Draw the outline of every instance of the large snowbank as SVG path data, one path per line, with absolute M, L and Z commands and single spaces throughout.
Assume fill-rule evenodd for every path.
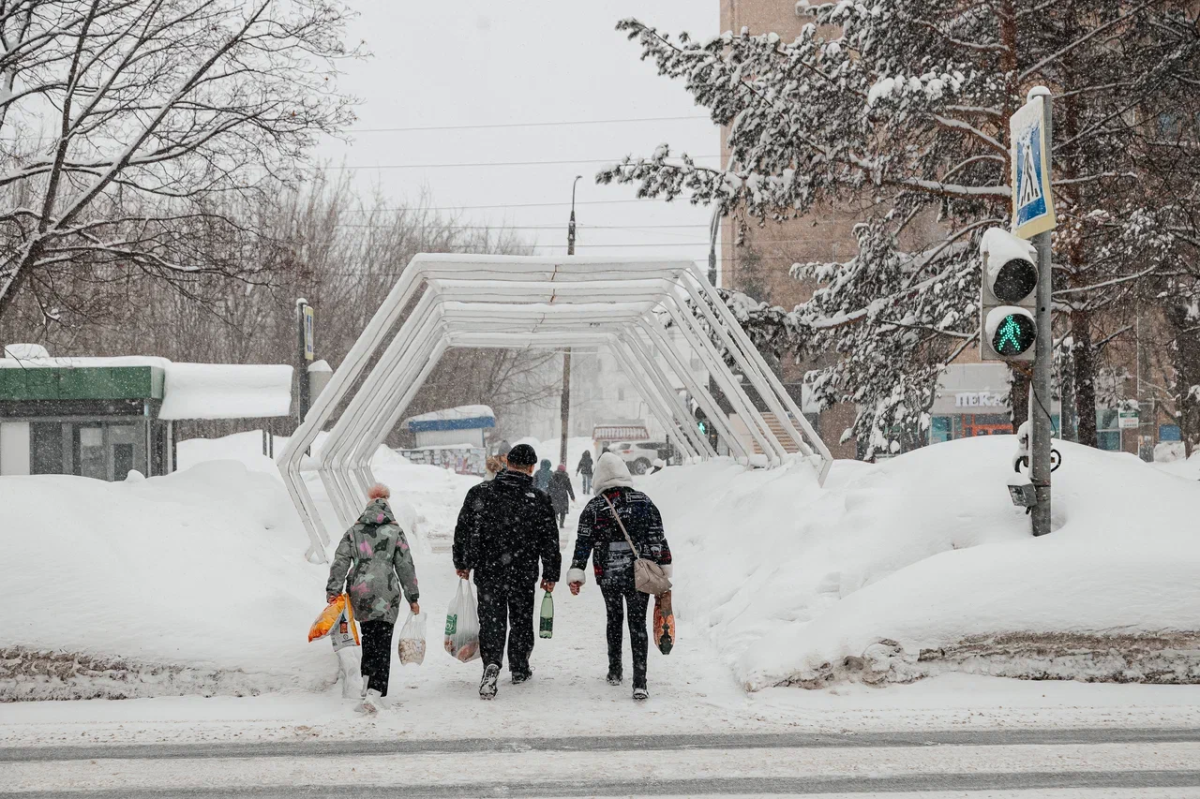
M 7 604 L 0 673 L 0 698 L 246 693 L 328 685 L 335 671 L 326 647 L 307 644 L 303 635 L 319 607 L 323 581 L 321 570 L 305 563 L 300 553 L 304 535 L 280 481 L 228 460 L 199 464 L 182 473 L 146 480 L 111 483 L 70 476 L 7 477 L 0 479 L 2 569 Z
M 740 681 L 751 690 L 787 682 L 818 686 L 840 678 L 905 681 L 951 669 L 1020 676 L 1200 682 L 1200 529 L 1197 525 L 1200 485 L 1164 474 L 1128 455 L 1105 453 L 1059 441 L 1065 464 L 1055 475 L 1054 534 L 1038 540 L 1030 536 L 1028 518 L 1010 503 L 1005 485 L 1011 473 L 1012 437 L 942 443 L 875 465 L 838 461 L 823 491 L 800 463 L 779 471 L 749 472 L 727 462 L 667 469 L 642 483 L 662 509 L 676 559 L 676 606 L 683 617 L 708 628 Z
M 391 502 L 398 518 L 422 543 L 448 547 L 460 507 L 467 491 L 480 481 L 478 477 L 457 474 L 451 470 L 413 463 L 386 446 L 380 446 L 373 456 L 371 466 L 376 478 L 390 487 L 392 494 Z M 250 471 L 267 473 L 282 485 L 275 462 L 262 454 L 262 436 L 260 431 L 234 434 L 216 439 L 193 439 L 180 442 L 178 449 L 179 468 L 186 469 L 198 464 L 221 460 L 237 461 Z M 311 461 L 306 458 L 302 465 L 303 473 L 329 531 L 337 531 L 337 524 L 323 485 L 314 471 L 310 471 Z M 292 544 L 301 554 L 309 542 L 302 529 L 297 527 L 297 535 Z M 287 443 L 287 437 L 274 437 L 274 452 L 282 453 Z M 322 432 L 312 446 L 317 457 L 328 436 Z
M 1155 467 L 1166 473 L 1194 481 L 1200 481 L 1200 451 L 1195 451 L 1191 458 L 1183 459 L 1181 452 L 1179 457 L 1172 459 L 1165 459 L 1159 460 L 1156 455 Z

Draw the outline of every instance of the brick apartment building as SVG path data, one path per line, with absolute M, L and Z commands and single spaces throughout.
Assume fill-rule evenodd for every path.
M 814 286 L 792 279 L 788 271 L 795 262 L 838 262 L 847 260 L 857 250 L 852 228 L 869 209 L 826 207 L 785 223 L 750 224 L 740 242 L 733 221 L 727 218 L 722 225 L 720 286 L 739 290 L 759 300 L 788 309 L 809 298 Z M 903 448 L 971 436 L 1011 433 L 1007 366 L 999 363 L 980 363 L 977 349 L 967 351 L 947 371 L 940 382 L 939 396 L 931 409 L 931 428 L 920 441 L 902 441 Z M 1137 341 L 1115 341 L 1106 354 L 1106 360 L 1127 376 L 1115 393 L 1143 401 L 1139 428 L 1120 429 L 1118 407 L 1100 408 L 1097 413 L 1100 446 L 1104 449 L 1123 450 L 1148 457 L 1159 440 L 1172 440 L 1178 434 L 1168 407 L 1152 389 L 1167 385 L 1165 357 L 1145 345 L 1154 338 L 1148 334 Z M 795 39 L 812 18 L 798 14 L 794 0 L 720 0 L 720 30 L 737 32 L 746 27 L 752 34 L 775 32 L 786 42 Z M 842 432 L 854 422 L 854 408 L 843 404 L 820 413 L 816 427 L 837 458 L 861 457 L 863 450 L 854 439 L 839 444 Z M 814 364 L 783 363 L 781 377 L 797 397 L 805 372 Z M 727 130 L 721 131 L 722 163 L 728 162 Z M 1061 405 L 1056 401 L 1052 410 L 1056 429 L 1060 429 Z M 1142 320 L 1142 327 L 1154 329 L 1153 320 Z

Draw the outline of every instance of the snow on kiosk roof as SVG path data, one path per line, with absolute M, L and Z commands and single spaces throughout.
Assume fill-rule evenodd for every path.
M 287 416 L 290 412 L 293 370 L 290 365 L 256 364 L 210 364 L 178 363 L 156 356 L 74 357 L 18 357 L 10 352 L 8 357 L 0 358 L 0 368 L 16 369 L 101 370 L 128 368 L 158 370 L 162 376 L 160 393 L 152 398 L 163 402 L 156 417 L 163 420 L 266 418 Z
M 434 411 L 411 417 L 403 422 L 403 426 L 414 432 L 457 430 L 481 428 L 493 428 L 495 424 L 494 412 L 490 407 L 483 405 L 472 405 Z
M 325 560 L 329 537 L 299 470 L 302 457 L 339 406 L 345 406 L 314 460 L 343 529 L 358 516 L 368 487 L 375 482 L 369 461 L 448 348 L 558 348 L 568 346 L 607 349 L 640 393 L 671 441 L 690 458 L 705 459 L 717 456 L 672 385 L 684 385 L 739 460 L 749 464 L 753 453 L 741 442 L 703 380 L 697 380 L 687 365 L 690 355 L 680 350 L 667 328 L 671 327 L 702 361 L 772 468 L 790 458 L 784 440 L 812 462 L 822 481 L 833 461 L 830 453 L 696 265 L 692 261 L 574 256 L 569 257 L 419 254 L 409 263 L 278 459 L 279 469 L 311 539 L 310 560 Z M 751 388 L 781 423 L 783 438 L 777 437 L 745 391 Z M 745 384 L 728 368 L 719 346 L 728 352 Z M 404 310 L 412 308 L 399 326 Z

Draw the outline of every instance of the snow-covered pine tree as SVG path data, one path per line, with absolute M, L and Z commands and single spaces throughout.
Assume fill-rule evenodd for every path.
M 667 77 L 680 79 L 717 124 L 727 125 L 732 169 L 706 168 L 662 145 L 648 158 L 630 158 L 598 174 L 598 182 L 638 183 L 638 195 L 673 198 L 687 191 L 693 200 L 768 223 L 805 214 L 817 204 L 879 206 L 887 211 L 865 215 L 855 232 L 859 252 L 846 263 L 796 264 L 793 276 L 818 284 L 812 299 L 786 314 L 740 301 L 738 312 L 751 329 L 787 321 L 784 335 L 759 330 L 758 340 L 805 340 L 804 357 L 836 352 L 836 362 L 817 371 L 812 386 L 822 403 L 854 402 L 860 410 L 852 432 L 878 448 L 892 428 L 925 424 L 941 368 L 977 342 L 978 238 L 988 226 L 1007 224 L 1010 208 L 1007 120 L 1033 85 L 1046 84 L 1055 94 L 1056 141 L 1054 168 L 1060 223 L 1056 247 L 1058 335 L 1070 330 L 1081 439 L 1095 445 L 1094 330 L 1106 308 L 1156 272 L 1178 262 L 1176 246 L 1158 226 L 1165 210 L 1142 187 L 1144 130 L 1174 95 L 1197 93 L 1198 40 L 1195 14 L 1180 3 L 1097 0 L 997 0 L 969 3 L 958 0 L 843 1 L 812 8 L 813 21 L 793 43 L 773 34 L 729 33 L 702 43 L 682 33 L 676 40 L 634 19 L 618 24 Z M 1013 388 L 1016 407 L 1024 407 L 1021 380 Z

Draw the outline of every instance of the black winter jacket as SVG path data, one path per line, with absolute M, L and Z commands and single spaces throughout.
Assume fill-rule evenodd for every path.
M 605 499 L 611 500 L 639 554 L 663 566 L 671 566 L 672 559 L 659 510 L 645 494 L 632 488 L 622 486 L 610 489 L 592 499 L 581 513 L 571 569 L 583 570 L 592 554 L 595 577 L 602 587 L 631 591 L 634 587 L 632 563 L 634 556 Z
M 552 475 L 549 487 L 549 493 L 553 507 L 556 513 L 565 513 L 569 507 L 569 500 L 575 499 L 573 488 L 570 477 L 564 471 L 557 471 Z
M 579 475 L 593 476 L 593 460 L 590 452 L 585 451 L 581 457 L 575 473 Z
M 558 583 L 561 569 L 557 520 L 548 494 L 535 490 L 531 476 L 505 469 L 494 480 L 474 486 L 468 493 L 458 517 L 452 553 L 455 569 L 474 569 L 476 582 L 517 579 L 536 582 L 540 559 L 542 579 Z

